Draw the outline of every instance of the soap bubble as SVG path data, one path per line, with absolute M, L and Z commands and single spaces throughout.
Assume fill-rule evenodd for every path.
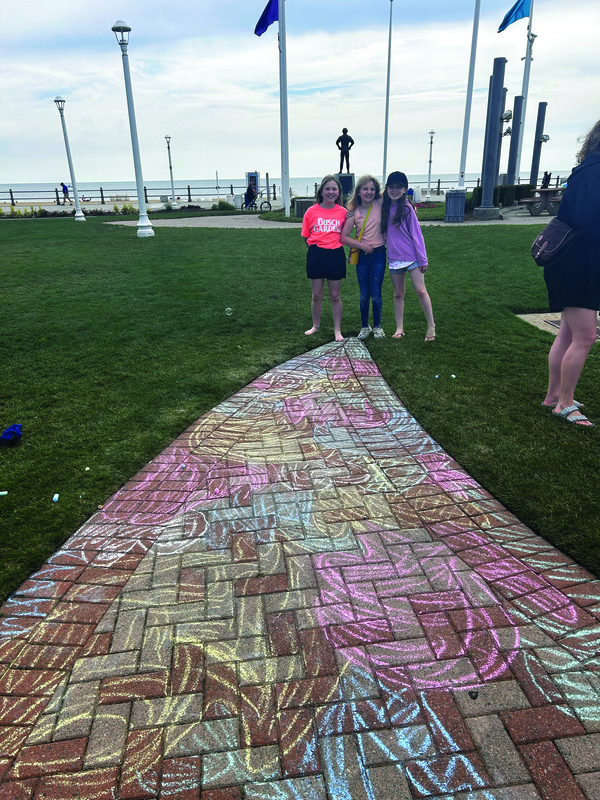
M 232 309 L 228 307 L 225 310 L 225 314 L 228 316 L 232 315 Z

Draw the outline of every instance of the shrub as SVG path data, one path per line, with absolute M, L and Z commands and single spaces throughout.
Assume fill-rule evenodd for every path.
M 210 210 L 229 211 L 236 211 L 235 206 L 231 204 L 224 200 L 219 200 L 218 204 L 213 204 Z

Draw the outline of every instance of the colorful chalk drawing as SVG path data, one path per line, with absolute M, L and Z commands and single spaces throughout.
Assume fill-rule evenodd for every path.
M 406 798 L 471 791 L 492 800 L 497 782 L 480 756 L 460 713 L 465 703 L 474 705 L 487 689 L 521 683 L 528 708 L 548 705 L 565 715 L 571 736 L 600 723 L 598 685 L 585 674 L 587 664 L 595 670 L 600 640 L 596 618 L 544 576 L 567 563 L 500 506 L 426 434 L 391 392 L 361 342 L 327 345 L 270 371 L 195 423 L 121 490 L 5 605 L 0 652 L 8 653 L 0 688 L 16 721 L 4 746 L 6 790 L 30 790 L 66 798 L 74 775 L 97 784 L 88 797 L 184 797 L 184 792 L 244 786 L 244 798 L 388 799 L 376 776 L 382 764 L 392 768 Z M 23 660 L 26 650 L 40 659 L 35 709 L 28 695 L 37 662 Z M 47 669 L 56 648 L 64 650 L 65 666 Z M 101 608 L 83 636 L 84 614 Z M 516 783 L 534 785 L 525 768 Z M 27 716 L 16 714 L 18 701 L 27 705 Z

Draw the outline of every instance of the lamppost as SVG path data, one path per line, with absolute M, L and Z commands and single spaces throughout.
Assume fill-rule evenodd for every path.
M 175 201 L 175 194 L 173 176 L 173 171 L 172 166 L 170 145 L 171 135 L 165 135 L 165 139 L 167 144 L 169 165 L 171 186 L 171 207 L 175 209 L 178 207 Z
M 127 49 L 131 27 L 121 20 L 117 20 L 113 26 L 112 30 L 121 49 L 130 128 L 139 210 L 139 218 L 137 226 L 137 237 L 149 237 L 154 235 L 152 224 L 149 220 L 146 207 L 136 122 Z
M 430 130 L 429 133 L 430 138 L 429 159 L 428 181 L 428 185 L 426 199 L 429 200 L 431 199 L 431 194 L 430 190 L 431 184 L 431 176 L 432 154 L 433 138 L 435 134 L 435 130 Z
M 65 100 L 58 95 L 54 100 L 59 112 L 61 120 L 69 169 L 75 204 L 75 219 L 78 221 L 85 221 L 85 217 L 80 207 L 78 192 L 72 160 L 66 125 L 64 113 Z

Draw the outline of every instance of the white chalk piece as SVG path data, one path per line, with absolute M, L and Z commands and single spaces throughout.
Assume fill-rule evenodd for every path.
M 58 502 L 59 498 L 59 494 L 57 493 L 53 496 L 52 500 L 54 503 Z
M 8 495 L 8 491 L 0 491 L 0 496 L 4 496 Z

